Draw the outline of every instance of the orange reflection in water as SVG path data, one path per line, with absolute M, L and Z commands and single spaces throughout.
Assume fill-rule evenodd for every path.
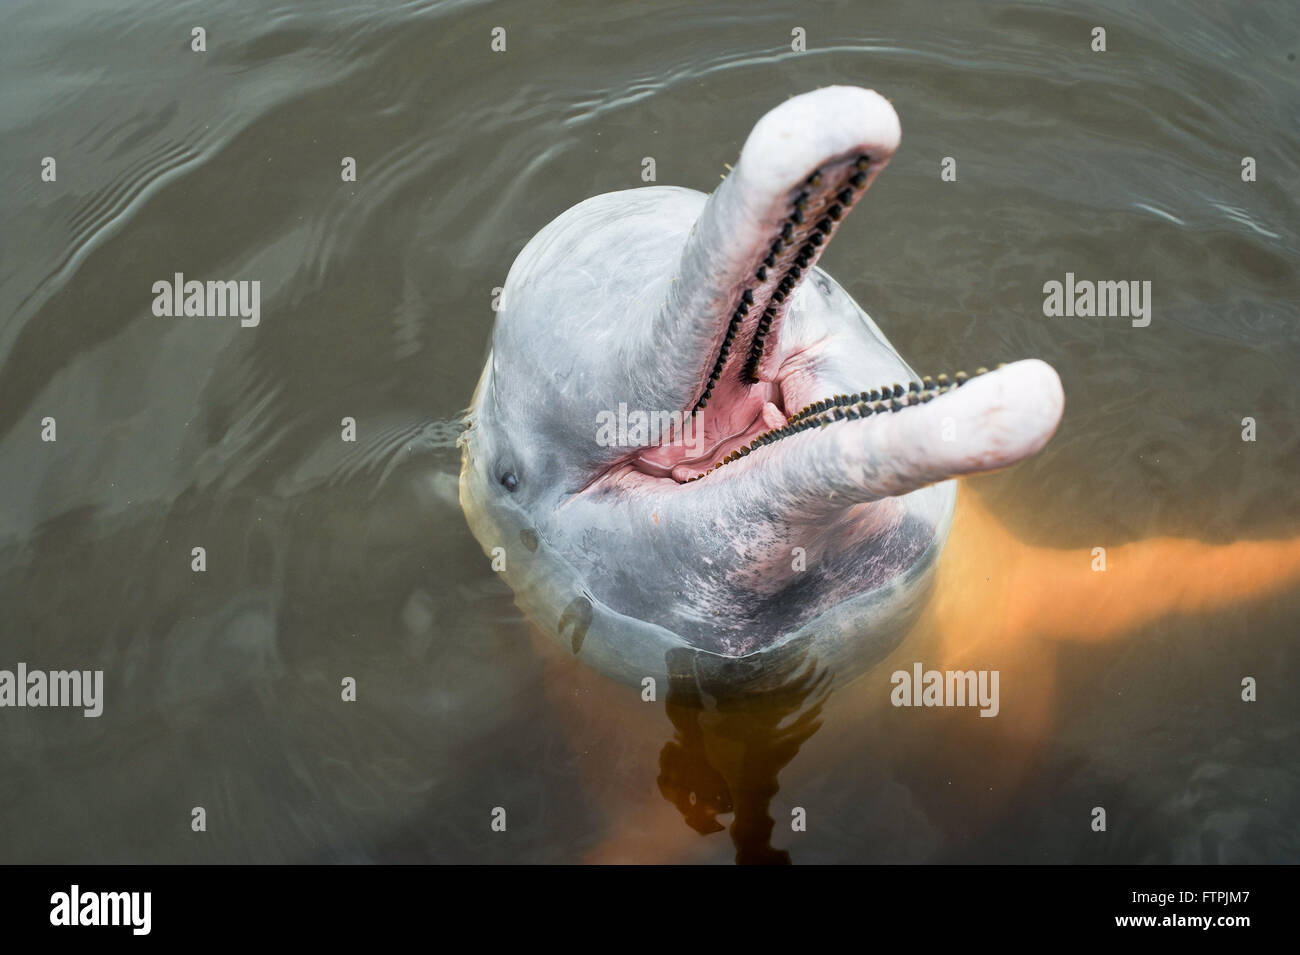
M 1300 579 L 1300 540 L 1242 541 L 1220 546 L 1179 538 L 1154 538 L 1106 549 L 1104 572 L 1091 548 L 1062 549 L 1026 544 L 1014 536 L 962 482 L 954 524 L 927 607 L 902 646 L 862 678 L 828 697 L 827 674 L 806 660 L 784 681 L 784 691 L 757 699 L 720 701 L 709 696 L 709 679 L 726 680 L 725 665 L 700 680 L 673 680 L 663 707 L 636 702 L 637 696 L 547 648 L 541 650 L 555 671 L 546 679 L 561 715 L 587 749 L 584 778 L 606 810 L 605 840 L 586 856 L 596 862 L 688 861 L 717 854 L 710 840 L 727 830 L 738 862 L 789 862 L 788 851 L 774 847 L 771 802 L 779 790 L 779 776 L 827 719 L 838 728 L 826 745 L 811 744 L 799 766 L 805 774 L 833 773 L 846 755 L 906 784 L 918 807 L 951 839 L 977 834 L 1006 810 L 1007 794 L 1027 778 L 1055 726 L 1058 656 L 1064 643 L 1097 643 L 1118 638 L 1167 615 L 1209 613 L 1293 588 Z M 999 671 L 999 714 L 989 720 L 964 707 L 902 708 L 890 706 L 890 674 L 919 662 L 927 669 Z

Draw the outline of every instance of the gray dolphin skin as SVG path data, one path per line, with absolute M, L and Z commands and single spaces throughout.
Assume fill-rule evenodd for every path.
M 758 120 L 732 170 L 712 195 L 675 187 L 648 187 L 595 196 L 561 214 L 525 245 L 508 274 L 487 360 L 462 435 L 461 501 L 473 534 L 503 572 L 524 614 L 569 652 L 616 679 L 632 683 L 706 669 L 747 690 L 774 689 L 811 664 L 842 683 L 895 648 L 924 601 L 953 518 L 957 476 L 1000 469 L 1039 451 L 1055 432 L 1065 400 L 1058 376 L 1041 360 L 1017 361 L 990 372 L 919 377 L 866 314 L 815 262 L 900 143 L 899 119 L 888 101 L 871 90 L 831 86 L 790 99 Z

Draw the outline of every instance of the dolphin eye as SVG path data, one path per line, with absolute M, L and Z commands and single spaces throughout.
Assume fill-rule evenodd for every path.
M 509 492 L 513 493 L 518 488 L 518 480 L 516 476 L 513 472 L 507 472 L 500 477 L 500 482 Z

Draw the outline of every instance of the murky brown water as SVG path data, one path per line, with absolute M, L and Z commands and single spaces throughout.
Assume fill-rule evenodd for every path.
M 1038 459 L 967 487 L 1022 542 L 1081 550 L 1173 535 L 1209 542 L 1300 537 L 1300 394 L 1297 7 L 1286 3 L 1070 5 L 937 3 L 707 4 L 253 4 L 15 2 L 0 34 L 0 667 L 103 669 L 105 713 L 0 708 L 0 861 L 553 861 L 638 856 L 730 862 L 738 849 L 711 821 L 746 815 L 737 839 L 748 858 L 769 858 L 764 813 L 793 860 L 1295 861 L 1300 833 L 1300 604 L 1294 584 L 1213 612 L 1158 616 L 1106 641 L 1004 651 L 1003 714 L 985 721 L 968 711 L 917 720 L 884 704 L 894 663 L 933 659 L 938 636 L 924 628 L 887 665 L 828 697 L 809 683 L 789 709 L 700 713 L 680 689 L 653 705 L 591 676 L 533 634 L 467 530 L 457 504 L 453 420 L 468 401 L 491 335 L 491 297 L 524 241 L 560 211 L 591 194 L 641 185 L 642 157 L 655 156 L 659 182 L 710 190 L 758 116 L 791 94 L 834 82 L 871 86 L 891 97 L 903 121 L 903 148 L 823 261 L 919 368 L 960 368 L 1037 355 L 1061 371 L 1068 405 L 1058 437 Z M 1066 276 L 1152 282 L 1153 322 L 1044 318 L 1042 284 Z M 261 322 L 154 316 L 152 285 L 179 272 L 196 279 L 260 279 Z M 1109 833 L 1089 831 L 1089 809 L 1108 807 Z M 1259 679 L 1259 703 L 1239 701 L 1242 676 Z M 808 53 L 789 51 L 793 27 L 807 29 Z M 193 26 L 207 28 L 207 53 L 190 51 Z M 1241 157 L 1257 159 L 1258 182 L 1241 181 Z M 495 806 L 508 809 L 507 833 L 488 828 Z M 1088 49 L 1096 25 L 1107 28 L 1107 53 Z M 939 180 L 943 156 L 957 159 L 957 182 Z M 357 420 L 358 442 L 340 442 L 342 418 Z M 344 156 L 356 157 L 358 182 L 340 181 Z M 808 810 L 807 832 L 789 831 L 793 808 Z M 507 28 L 507 52 L 490 51 L 494 26 Z M 1241 441 L 1242 417 L 1257 419 L 1258 441 Z M 342 678 L 356 678 L 357 702 L 340 701 Z M 194 806 L 207 809 L 207 832 L 190 831 Z M 206 548 L 207 571 L 191 571 L 193 547 Z M 45 156 L 57 160 L 57 181 L 40 179 Z M 57 441 L 41 441 L 44 418 L 56 419 Z

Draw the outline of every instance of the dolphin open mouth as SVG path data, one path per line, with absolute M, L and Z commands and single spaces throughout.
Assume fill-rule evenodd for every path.
M 1058 377 L 1044 362 L 1026 361 L 968 375 L 913 376 L 903 361 L 881 363 L 880 354 L 893 351 L 863 322 L 858 328 L 824 328 L 791 308 L 817 296 L 809 286 L 818 261 L 843 222 L 896 151 L 900 136 L 897 116 L 886 99 L 867 90 L 833 87 L 795 98 L 764 116 L 752 131 L 733 170 L 709 198 L 686 239 L 668 297 L 652 328 L 656 341 L 672 344 L 667 394 L 680 401 L 678 430 L 626 456 L 606 476 L 620 483 L 656 480 L 703 486 L 764 468 L 762 483 L 769 489 L 821 491 L 848 503 L 901 494 L 953 476 L 1003 467 L 1039 450 L 1053 433 L 1064 403 Z
M 876 158 L 866 154 L 830 160 L 813 170 L 788 197 L 789 212 L 754 262 L 752 283 L 739 294 L 706 379 L 693 406 L 685 432 L 707 436 L 694 442 L 699 453 L 683 455 L 672 464 L 669 474 L 680 483 L 696 481 L 726 464 L 782 439 L 841 420 L 857 420 L 929 401 L 968 380 L 965 372 L 902 382 L 892 382 L 851 394 L 837 394 L 806 401 L 807 383 L 782 375 L 773 345 L 796 292 L 876 173 L 889 160 L 889 152 Z M 675 455 L 658 447 L 636 457 L 638 468 L 648 473 L 662 473 Z
M 875 174 L 888 161 L 892 148 L 872 157 L 867 151 L 831 158 L 817 166 L 783 196 L 784 215 L 757 247 L 750 241 L 748 272 L 713 351 L 714 357 L 686 417 L 680 441 L 645 450 L 633 459 L 637 470 L 654 475 L 668 475 L 680 483 L 694 481 L 754 449 L 822 422 L 812 411 L 822 402 L 805 401 L 794 414 L 790 382 L 782 382 L 774 346 L 797 290 Z M 862 395 L 863 401 L 878 402 L 887 391 L 885 387 Z M 855 408 L 854 414 L 873 413 Z M 830 410 L 831 396 L 822 410 Z

